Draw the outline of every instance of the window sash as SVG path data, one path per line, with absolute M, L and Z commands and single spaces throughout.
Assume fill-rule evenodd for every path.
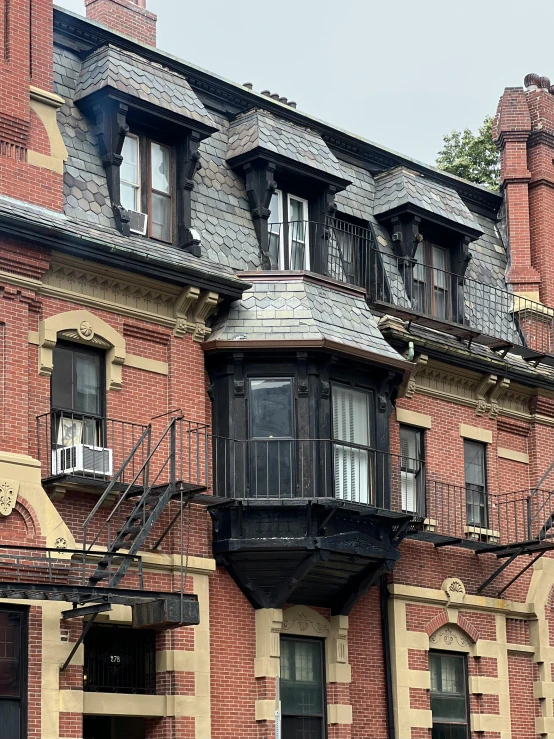
M 315 639 L 306 639 L 281 636 L 281 663 L 280 688 L 283 717 L 323 718 L 325 713 L 325 666 L 323 656 L 323 642 Z
M 374 452 L 370 449 L 371 437 L 370 395 L 366 392 L 337 384 L 332 385 L 332 407 L 335 497 L 362 503 L 372 503 L 374 496 L 373 476 L 374 460 Z
M 173 218 L 172 207 L 172 165 L 171 148 L 151 140 L 148 143 L 149 167 L 149 195 L 148 199 L 149 223 L 149 234 L 151 238 L 168 243 L 172 242 L 172 222 Z M 163 213 L 162 220 L 155 220 L 154 207 L 156 202 Z M 162 179 L 156 177 L 155 167 L 159 164 L 162 169 L 159 173 Z M 161 153 L 161 159 L 157 155 Z
M 448 250 L 427 242 L 419 242 L 414 256 L 415 262 L 412 274 L 412 301 L 414 309 L 419 312 L 426 313 L 443 320 L 447 320 L 451 317 L 450 292 L 450 276 L 448 269 L 449 263 L 448 259 L 449 255 Z
M 448 737 L 447 726 L 459 727 L 455 736 L 466 738 L 468 734 L 468 707 L 467 672 L 466 657 L 455 653 L 433 652 L 429 652 L 429 665 L 431 676 L 431 706 L 433 722 L 433 736 L 442 737 Z M 449 705 L 451 710 L 448 715 Z M 465 734 L 460 732 L 465 729 Z
M 141 211 L 140 158 L 140 142 L 139 137 L 131 134 L 127 134 L 122 151 L 123 161 L 120 168 L 120 198 L 122 206 L 128 210 Z
M 310 270 L 309 230 L 308 225 L 308 201 L 288 193 L 287 199 L 288 221 L 288 268 L 292 270 Z
M 402 510 L 412 512 L 419 512 L 423 515 L 425 511 L 425 491 L 423 430 L 401 424 L 400 430 L 401 464 L 401 488 Z

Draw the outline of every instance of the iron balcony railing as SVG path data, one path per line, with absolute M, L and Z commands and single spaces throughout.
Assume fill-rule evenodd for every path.
M 554 354 L 554 310 L 534 301 L 515 295 L 504 288 L 482 282 L 409 259 L 374 250 L 371 255 L 369 300 L 374 305 L 405 318 L 448 331 L 460 337 L 474 338 L 478 342 L 496 349 L 512 347 L 526 358 L 532 359 L 542 355 Z
M 474 541 L 503 546 L 519 543 L 552 540 L 554 536 L 554 491 L 542 489 L 529 489 L 505 493 L 491 493 L 478 486 L 472 485 L 460 486 L 427 479 L 417 513 L 425 518 L 424 531 L 436 537 L 464 541 Z
M 322 439 L 295 439 L 273 438 L 242 441 L 213 436 L 213 494 L 220 498 L 291 499 L 306 498 L 335 498 L 397 512 L 412 511 L 417 498 L 422 492 L 419 486 L 424 477 L 424 466 L 421 462 L 347 441 Z
M 268 224 L 270 254 L 274 265 L 279 269 L 304 270 L 316 272 L 328 277 L 368 289 L 369 281 L 370 254 L 375 245 L 372 230 L 339 219 L 329 217 L 325 223 L 310 221 L 293 221 Z
M 141 436 L 147 429 L 146 425 L 112 419 L 99 416 L 57 409 L 53 409 L 48 413 L 37 416 L 37 452 L 41 463 L 43 479 L 64 475 L 81 476 L 102 481 L 109 480 L 131 452 Z M 140 465 L 141 458 L 138 454 L 134 460 L 135 467 Z M 144 448 L 140 454 L 146 454 Z

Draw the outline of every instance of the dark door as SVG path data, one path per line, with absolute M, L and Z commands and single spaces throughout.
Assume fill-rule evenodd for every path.
M 1 609 L 0 614 L 0 739 L 24 739 L 27 735 L 27 628 L 27 611 Z
M 281 636 L 281 670 L 280 687 L 282 714 L 282 739 L 325 739 L 325 672 L 322 640 Z

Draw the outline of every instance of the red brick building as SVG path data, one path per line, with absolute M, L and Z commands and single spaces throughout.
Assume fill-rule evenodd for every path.
M 52 7 L 50 0 L 0 2 L 0 240 L 0 739 L 263 739 L 530 739 L 554 737 L 553 464 L 554 456 L 554 286 L 550 255 L 554 105 L 549 80 L 533 75 L 501 96 L 495 132 L 502 155 L 502 194 L 457 179 L 311 118 L 282 96 L 232 83 L 156 49 L 156 18 L 140 0 L 86 0 L 87 19 Z

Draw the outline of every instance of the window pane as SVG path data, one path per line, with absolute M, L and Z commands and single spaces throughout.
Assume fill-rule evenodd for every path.
M 465 657 L 461 655 L 430 652 L 429 661 L 431 676 L 431 706 L 434 727 L 433 732 L 433 737 L 467 737 L 467 705 L 465 675 Z M 448 722 L 461 725 L 462 733 L 449 734 Z
M 291 197 L 289 201 L 289 221 L 293 222 L 306 221 L 305 206 L 305 202 Z
M 281 658 L 283 666 L 283 671 L 281 675 L 281 698 L 283 714 L 302 716 L 315 716 L 323 714 L 323 675 L 322 652 L 321 644 L 316 641 L 306 641 L 283 638 L 281 642 Z
M 120 186 L 120 195 L 121 205 L 128 210 L 138 211 L 138 188 L 121 181 Z
M 292 438 L 293 434 L 292 399 L 292 379 L 262 379 L 250 381 L 250 438 L 266 438 L 279 437 Z
M 333 405 L 333 431 L 335 439 L 365 446 L 369 446 L 369 394 L 338 385 L 333 385 L 332 393 Z
M 169 242 L 171 238 L 171 199 L 166 196 L 152 193 L 151 200 L 152 207 L 151 220 L 151 233 L 153 238 Z
M 100 392 L 101 388 L 100 373 L 100 359 L 98 356 L 81 353 L 75 353 L 75 371 L 76 377 L 75 400 L 75 410 L 96 415 L 100 415 Z
M 473 484 L 485 487 L 485 448 L 483 444 L 465 441 L 464 446 L 465 474 L 465 479 L 467 484 Z
M 139 160 L 138 155 L 139 147 L 137 138 L 132 136 L 126 136 L 122 151 L 123 161 L 121 165 L 121 180 L 134 185 L 139 185 Z
M 468 739 L 467 724 L 454 724 L 450 725 L 446 724 L 434 724 L 432 731 L 432 739 Z
M 21 623 L 19 614 L 13 614 L 5 612 L 0 612 L 0 696 L 20 697 L 20 669 L 21 629 Z
M 464 696 L 448 697 L 431 695 L 431 708 L 434 719 L 449 721 L 466 721 L 466 713 L 465 700 Z
M 168 148 L 153 142 L 151 144 L 151 179 L 152 189 L 166 194 L 170 194 L 170 152 Z
M 53 349 L 53 367 L 51 383 L 51 400 L 53 408 L 73 409 L 73 351 L 57 346 Z
M 0 699 L 0 739 L 20 739 L 21 735 L 21 709 L 19 700 L 12 700 Z
M 424 483 L 422 459 L 422 431 L 414 427 L 401 426 L 400 431 L 401 457 L 401 480 L 402 510 L 414 512 L 419 511 L 424 511 Z
M 271 198 L 270 205 L 270 215 L 268 221 L 270 225 L 279 223 L 281 219 L 280 212 L 280 203 L 281 193 L 277 191 L 273 193 Z

